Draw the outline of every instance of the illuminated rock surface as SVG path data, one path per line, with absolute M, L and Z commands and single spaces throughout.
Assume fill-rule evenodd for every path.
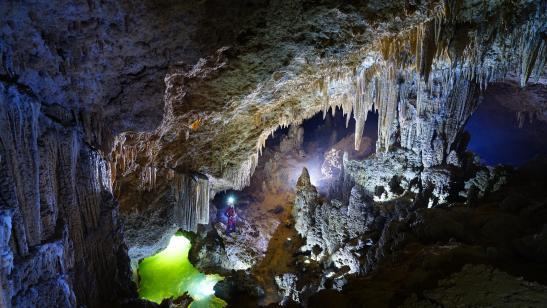
M 226 307 L 226 302 L 214 296 L 214 287 L 217 282 L 223 279 L 220 275 L 206 275 L 200 272 L 192 265 L 188 259 L 188 254 L 191 247 L 190 241 L 181 234 L 176 234 L 170 238 L 168 247 L 157 254 L 141 261 L 138 268 L 139 280 L 139 295 L 143 298 L 148 299 L 159 304 L 164 299 L 177 298 L 187 292 L 194 300 L 190 307 Z

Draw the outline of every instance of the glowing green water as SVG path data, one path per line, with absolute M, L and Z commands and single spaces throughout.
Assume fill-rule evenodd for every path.
M 191 247 L 190 241 L 181 234 L 177 233 L 171 239 L 167 248 L 155 255 L 144 259 L 139 265 L 138 272 L 140 278 L 139 287 L 139 296 L 160 304 L 164 298 L 176 298 L 182 295 L 186 292 L 194 299 L 190 306 L 194 308 L 203 307 L 226 307 L 227 303 L 214 295 L 214 287 L 217 282 L 224 278 L 218 275 L 206 275 L 200 272 L 192 265 L 188 259 L 188 254 Z

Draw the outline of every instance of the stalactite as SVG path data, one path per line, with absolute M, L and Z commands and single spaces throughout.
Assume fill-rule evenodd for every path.
M 238 166 L 230 168 L 223 173 L 223 178 L 229 181 L 233 186 L 235 190 L 240 190 L 249 185 L 251 177 L 255 170 L 258 163 L 258 153 L 254 153 L 247 158 L 243 163 Z
M 198 224 L 209 224 L 209 182 L 207 176 L 195 173 L 190 175 L 184 174 L 175 174 L 173 182 L 174 203 L 176 219 L 178 222 L 180 228 L 189 231 L 196 232 Z
M 459 25 L 459 11 L 465 9 L 460 1 L 449 1 L 437 2 L 428 13 L 429 17 L 412 28 L 394 35 L 381 37 L 361 52 L 362 62 L 352 66 L 340 66 L 339 61 L 330 61 L 310 80 L 315 102 L 303 114 L 287 112 L 276 106 L 261 109 L 259 114 L 249 114 L 249 120 L 262 130 L 256 141 L 256 152 L 248 157 L 228 152 L 214 163 L 217 174 L 239 190 L 247 185 L 269 136 L 273 136 L 278 128 L 300 123 L 304 119 L 322 111 L 325 117 L 330 107 L 333 113 L 336 107 L 340 107 L 348 125 L 352 116 L 356 122 L 355 133 L 355 149 L 359 148 L 368 111 L 377 111 L 379 120 L 377 150 L 387 151 L 394 146 L 401 146 L 423 154 L 424 164 L 433 165 L 442 162 L 450 145 L 443 144 L 443 150 L 438 149 L 439 143 L 449 143 L 473 110 L 474 105 L 471 98 L 475 87 L 470 83 L 477 83 L 480 89 L 485 89 L 489 82 L 502 78 L 509 72 L 517 71 L 524 83 L 532 76 L 542 72 L 545 64 L 545 40 L 535 38 L 545 30 L 545 12 L 538 12 L 536 18 L 511 30 L 507 28 L 503 19 L 491 25 L 472 26 L 463 30 L 461 37 L 454 37 L 454 27 Z M 140 172 L 141 184 L 147 191 L 154 186 L 156 170 L 150 169 L 156 164 L 152 150 L 141 144 L 138 147 L 122 135 L 116 142 L 112 158 L 114 162 L 112 169 L 113 179 L 132 172 Z M 247 106 L 257 99 L 257 95 L 249 95 L 241 105 Z M 149 161 L 135 163 L 136 156 L 143 157 L 146 152 Z
M 545 13 L 542 14 L 538 11 L 534 20 L 530 21 L 524 28 L 521 34 L 520 51 L 522 58 L 520 73 L 520 83 L 521 87 L 527 86 L 526 85 L 530 76 L 534 72 L 538 79 L 544 69 L 547 55 L 547 50 L 546 41 L 544 37 L 544 33 L 547 29 L 547 22 L 545 19 Z
M 144 167 L 143 167 L 140 173 L 140 178 L 139 185 L 141 189 L 145 191 L 149 191 L 153 190 L 156 186 L 156 176 L 158 169 L 154 166 L 146 166 Z
M 483 91 L 491 81 L 504 78 L 507 73 L 520 67 L 521 81 L 524 85 L 531 75 L 540 76 L 545 66 L 546 42 L 539 36 L 545 29 L 545 13 L 539 8 L 535 18 L 504 36 L 497 34 L 506 31 L 502 21 L 490 27 L 479 28 L 457 53 L 448 54 L 448 43 L 451 39 L 450 30 L 461 7 L 453 2 L 443 2 L 433 9 L 431 19 L 393 37 L 383 37 L 372 49 L 353 73 L 336 67 L 330 68 L 331 73 L 318 82 L 318 96 L 322 99 L 321 107 L 323 111 L 340 106 L 345 116 L 352 114 L 356 122 L 355 135 L 355 148 L 359 148 L 367 113 L 374 108 L 379 113 L 377 150 L 387 150 L 398 140 L 402 146 L 424 153 L 424 164 L 431 165 L 441 163 L 446 157 L 448 149 L 460 129 L 476 107 L 473 82 Z M 485 54 L 493 48 L 501 52 L 500 59 L 486 60 Z M 436 133 L 437 138 L 447 138 L 442 150 L 435 147 L 431 140 Z
M 155 172 L 158 170 L 150 170 L 154 167 L 148 166 L 140 167 L 136 160 L 138 156 L 143 153 L 146 153 L 146 157 L 150 158 L 154 157 L 150 148 L 145 147 L 138 150 L 135 145 L 129 144 L 126 134 L 120 134 L 114 139 L 112 149 L 110 153 L 110 162 L 112 173 L 111 183 L 116 189 L 116 180 L 118 176 L 124 176 L 132 172 L 139 170 L 140 172 L 139 178 L 141 179 L 139 187 L 144 190 L 150 190 L 155 184 Z M 154 179 L 153 183 L 151 181 Z

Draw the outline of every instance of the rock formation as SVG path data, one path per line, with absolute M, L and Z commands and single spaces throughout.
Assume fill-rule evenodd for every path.
M 392 305 L 406 307 L 437 307 L 441 305 L 489 305 L 503 298 L 504 304 L 511 306 L 526 305 L 541 307 L 545 301 L 544 292 L 546 277 L 537 271 L 544 266 L 545 242 L 545 194 L 541 188 L 545 182 L 546 157 L 542 157 L 526 164 L 509 177 L 509 182 L 498 191 L 471 205 L 459 204 L 444 208 L 408 210 L 408 201 L 400 200 L 400 206 L 384 208 L 369 227 L 372 232 L 365 235 L 371 239 L 371 244 L 364 249 L 363 269 L 367 272 L 366 276 L 349 278 L 341 293 L 321 292 L 309 299 L 310 307 L 319 300 L 326 306 L 330 300 L 336 301 L 339 307 L 351 307 L 351 303 L 359 302 L 364 305 L 379 306 Z M 516 264 L 527 264 L 523 268 Z
M 109 164 L 101 156 L 99 152 L 88 145 L 72 114 L 65 109 L 41 104 L 34 95 L 16 84 L 1 83 L 0 88 L 0 163 L 1 229 L 0 236 L 2 265 L 0 273 L 1 279 L 2 306 L 9 307 L 57 306 L 68 307 L 82 305 L 96 307 L 107 304 L 113 305 L 133 295 L 131 287 L 129 264 L 117 202 L 112 194 L 111 174 Z
M 542 68 L 543 62 L 536 52 L 544 52 L 542 40 L 538 38 L 543 28 L 541 4 L 516 5 L 509 16 L 504 13 L 508 8 L 501 4 L 482 9 L 471 6 L 462 6 L 449 2 L 432 3 L 429 9 L 417 5 L 400 23 L 393 24 L 398 34 L 393 33 L 380 22 L 374 24 L 361 17 L 349 7 L 345 11 L 325 8 L 308 13 L 306 20 L 320 24 L 328 15 L 333 24 L 322 26 L 323 32 L 315 33 L 302 25 L 303 40 L 279 45 L 274 34 L 256 34 L 245 44 L 230 49 L 220 48 L 216 54 L 202 60 L 192 67 L 175 66 L 166 79 L 166 117 L 156 133 L 128 136 L 124 144 L 146 154 L 148 162 L 173 168 L 193 168 L 210 176 L 227 180 L 230 187 L 240 188 L 246 184 L 256 165 L 255 154 L 260 152 L 266 139 L 277 127 L 299 122 L 320 110 L 327 110 L 329 106 L 342 106 L 346 115 L 352 112 L 357 122 L 356 144 L 360 139 L 367 111 L 374 107 L 380 114 L 378 150 L 384 151 L 396 145 L 413 150 L 425 167 L 443 164 L 454 149 L 463 125 L 477 105 L 475 89 L 512 72 L 519 72 L 524 82 Z M 276 58 L 266 51 L 251 49 L 261 40 L 268 40 L 286 53 L 288 49 L 312 50 L 285 61 L 271 62 Z M 365 48 L 344 48 L 339 45 L 346 37 L 335 37 L 336 33 L 345 33 L 349 42 L 368 41 Z M 293 12 L 284 19 L 266 20 L 269 26 L 283 32 L 285 22 L 295 17 Z M 240 81 L 242 75 L 251 77 L 264 76 L 258 86 L 250 89 Z M 306 35 L 329 38 L 332 42 L 327 46 L 305 39 Z M 467 34 L 455 37 L 453 29 L 464 23 L 470 23 Z M 205 109 L 193 108 L 192 97 L 208 102 Z M 192 123 L 198 119 L 203 123 L 197 130 L 177 123 Z M 267 16 L 288 13 L 272 5 Z M 235 115 L 229 122 L 224 122 L 218 110 Z M 517 15 L 532 12 L 525 23 L 518 22 Z M 178 148 L 174 157 L 168 144 L 188 145 Z M 490 16 L 504 16 L 493 26 L 489 21 Z M 215 93 L 232 93 L 221 100 L 215 97 Z M 261 59 L 263 66 L 251 65 L 251 59 Z M 270 77 L 264 70 L 269 68 L 275 70 Z M 212 150 L 215 156 L 198 155 Z M 222 134 L 210 134 L 221 126 Z M 326 54 L 324 58 L 315 58 L 320 51 Z M 276 102 L 267 107 L 259 102 Z M 334 62 L 333 57 L 340 57 L 345 60 Z M 289 114 L 282 106 L 293 108 Z M 278 66 L 288 61 L 287 68 Z M 511 23 L 512 33 L 505 25 Z M 328 27 L 343 27 L 336 31 Z M 397 4 L 384 10 L 396 9 Z
M 356 186 L 352 189 L 348 204 L 344 204 L 338 200 L 326 200 L 320 197 L 315 187 L 310 183 L 308 171 L 304 168 L 298 181 L 296 197 L 292 214 L 295 221 L 295 230 L 305 239 L 305 245 L 300 248 L 302 252 L 309 254 L 311 259 L 323 263 L 326 269 L 332 264 L 337 270 L 339 275 L 357 273 L 361 272 L 360 251 L 368 243 L 361 238 L 369 229 L 374 222 L 374 212 L 378 211 L 370 198 L 365 195 L 360 187 Z M 292 291 L 287 286 L 287 276 L 279 281 L 284 283 L 285 297 L 290 296 Z
M 302 144 L 302 133 L 296 125 L 322 111 L 342 109 L 348 120 L 355 119 L 354 147 L 359 149 L 368 112 L 377 110 L 379 119 L 376 154 L 367 160 L 351 160 L 337 152 L 325 170 L 335 178 L 326 200 L 318 194 L 305 173 L 299 178 L 295 206 L 296 230 L 306 238 L 305 252 L 313 252 L 313 259 L 333 263 L 336 278 L 322 276 L 320 285 L 341 288 L 347 273 L 370 273 L 391 253 L 387 247 L 400 248 L 407 234 L 428 239 L 429 229 L 422 224 L 430 215 L 447 223 L 448 233 L 461 234 L 455 214 L 437 215 L 445 206 L 467 202 L 468 206 L 492 195 L 509 176 L 505 169 L 482 167 L 465 150 L 463 127 L 480 102 L 480 95 L 490 83 L 499 82 L 526 98 L 513 105 L 520 119 L 545 119 L 546 5 L 542 0 L 493 1 L 451 0 L 354 2 L 294 0 L 196 1 L 190 2 L 142 0 L 129 2 L 56 0 L 28 2 L 3 1 L 0 6 L 0 306 L 79 306 L 100 307 L 119 304 L 135 296 L 130 280 L 129 263 L 160 250 L 174 230 L 209 231 L 209 199 L 224 189 L 242 189 L 249 185 L 267 140 L 277 129 L 291 126 L 293 139 L 285 140 L 284 149 Z M 534 230 L 515 238 L 523 255 L 544 253 L 536 238 L 543 238 L 543 231 Z M 457 281 L 481 272 L 491 272 L 495 279 L 513 281 L 492 269 L 469 267 L 450 279 Z M 252 255 L 233 245 L 245 268 L 264 251 Z M 428 294 L 430 301 L 452 291 L 444 282 Z M 267 237 L 247 237 L 244 244 L 267 247 Z M 530 206 L 523 215 L 534 221 L 531 212 L 542 211 Z M 433 207 L 432 212 L 409 213 L 421 207 Z M 353 295 L 350 286 L 342 292 L 350 299 Z M 426 293 L 408 304 L 420 304 Z M 475 239 L 465 232 L 459 240 Z M 280 280 L 286 290 L 293 282 Z M 489 252 L 505 253 L 501 246 Z M 503 207 L 517 207 L 509 200 Z M 299 285 L 307 282 L 297 275 Z M 290 291 L 286 298 L 297 299 Z
M 356 120 L 355 145 L 359 147 L 367 112 L 372 109 L 379 112 L 377 152 L 384 152 L 403 148 L 416 162 L 415 168 L 429 168 L 419 175 L 430 182 L 438 200 L 431 203 L 442 203 L 449 195 L 446 187 L 454 176 L 448 171 L 437 171 L 436 166 L 459 165 L 465 158 L 459 149 L 464 125 L 479 103 L 477 95 L 488 83 L 516 76 L 525 85 L 531 75 L 533 81 L 541 80 L 545 48 L 541 35 L 544 28 L 545 10 L 540 2 L 498 3 L 482 7 L 476 4 L 445 1 L 414 4 L 391 3 L 383 6 L 373 1 L 363 7 L 327 5 L 311 8 L 299 2 L 285 3 L 281 1 L 265 6 L 262 22 L 253 13 L 248 16 L 249 25 L 264 23 L 260 30 L 243 30 L 239 41 L 229 47 L 223 47 L 192 65 L 182 63 L 171 66 L 166 77 L 165 106 L 164 119 L 154 132 L 124 134 L 118 137 L 112 155 L 116 173 L 116 191 L 125 191 L 121 197 L 122 207 L 133 207 L 149 193 L 135 186 L 151 166 L 156 169 L 155 194 L 164 193 L 170 185 L 167 174 L 173 170 L 183 173 L 199 172 L 207 176 L 212 190 L 240 189 L 248 185 L 266 140 L 277 128 L 299 123 L 319 111 L 340 106 L 349 119 L 350 115 Z

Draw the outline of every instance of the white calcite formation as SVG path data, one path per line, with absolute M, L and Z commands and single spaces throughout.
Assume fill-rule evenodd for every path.
M 498 190 L 505 182 L 507 172 L 501 167 L 490 167 L 480 165 L 478 161 L 473 161 L 466 167 L 473 170 L 467 175 L 457 177 L 457 173 L 464 174 L 464 166 L 456 159 L 451 160 L 452 164 L 440 166 L 433 168 L 423 168 L 417 155 L 411 151 L 403 149 L 398 149 L 385 153 L 377 153 L 372 156 L 361 161 L 351 160 L 343 160 L 343 168 L 346 174 L 357 184 L 363 187 L 367 193 L 378 202 L 390 201 L 401 197 L 406 194 L 413 197 L 417 194 L 427 194 L 424 197 L 428 207 L 435 205 L 447 203 L 450 197 L 459 196 L 465 198 L 471 197 L 475 199 L 484 197 L 488 193 Z M 458 182 L 464 184 L 459 188 Z
M 296 275 L 291 273 L 286 273 L 275 277 L 275 281 L 277 286 L 279 290 L 279 294 L 282 298 L 280 304 L 284 306 L 290 300 L 294 302 L 299 303 L 300 302 L 299 293 L 300 293 L 296 285 L 298 279 Z
M 297 193 L 292 213 L 295 221 L 295 229 L 305 240 L 305 245 L 300 249 L 311 252 L 312 260 L 321 261 L 327 263 L 332 261 L 337 268 L 349 266 L 349 273 L 355 273 L 360 271 L 359 253 L 355 252 L 365 244 L 359 240 L 355 246 L 349 243 L 351 239 L 357 239 L 368 230 L 368 226 L 371 222 L 373 209 L 373 204 L 357 186 L 352 189 L 349 204 L 345 205 L 337 200 L 327 200 L 321 199 L 315 187 L 310 183 L 308 171 L 304 168 L 297 184 Z
M 461 197 L 470 198 L 474 199 L 474 200 L 483 198 L 487 194 L 499 190 L 502 185 L 506 183 L 508 172 L 501 166 L 495 167 L 487 166 L 479 169 L 473 177 L 464 182 L 464 190 L 460 192 Z
M 361 161 L 345 160 L 344 165 L 345 171 L 349 175 L 371 195 L 374 196 L 375 201 L 385 201 L 393 199 L 403 193 L 400 191 L 394 191 L 395 186 L 403 191 L 411 191 L 417 193 L 419 190 L 416 179 L 420 179 L 421 165 L 419 156 L 410 151 L 401 149 L 383 153 L 378 153 L 372 157 Z
M 342 151 L 333 148 L 325 153 L 323 164 L 321 166 L 321 173 L 324 179 L 328 180 L 332 180 L 337 179 L 342 171 L 342 158 L 343 154 Z

